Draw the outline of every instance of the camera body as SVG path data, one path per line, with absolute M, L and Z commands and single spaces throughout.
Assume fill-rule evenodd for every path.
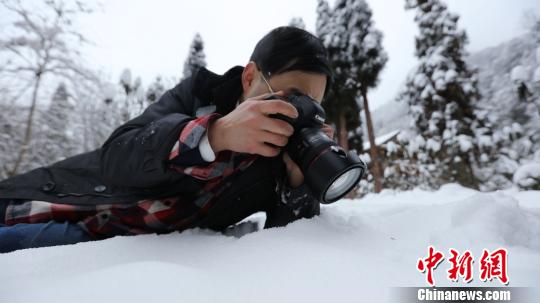
M 298 110 L 298 117 L 295 119 L 289 117 L 281 114 L 273 114 L 269 117 L 280 119 L 287 122 L 293 126 L 295 130 L 307 127 L 321 128 L 325 122 L 326 116 L 325 112 L 321 105 L 310 97 L 297 92 L 294 92 L 282 99 L 292 104 Z M 265 99 L 267 100 L 274 99 L 281 99 L 274 95 L 273 95 Z
M 326 117 L 325 111 L 319 103 L 310 97 L 298 92 L 294 92 L 282 98 L 272 95 L 265 100 L 275 99 L 280 99 L 291 103 L 296 109 L 298 113 L 298 118 L 293 118 L 280 114 L 271 114 L 270 117 L 282 120 L 292 125 L 295 131 L 289 138 L 289 141 L 285 148 L 293 161 L 301 166 L 307 165 L 306 160 L 312 154 L 317 152 L 320 148 L 306 150 L 310 146 L 319 146 L 318 142 L 325 141 L 331 141 L 322 130 Z
M 326 135 L 322 130 L 326 116 L 323 107 L 315 100 L 299 92 L 294 92 L 283 98 L 273 95 L 265 99 L 281 99 L 292 104 L 298 110 L 298 117 L 294 119 L 281 114 L 271 114 L 270 117 L 285 121 L 292 125 L 295 131 L 290 137 L 285 149 L 289 154 L 291 158 L 300 168 L 304 176 L 305 181 L 312 192 L 322 203 L 332 203 L 347 194 L 359 181 L 364 173 L 366 166 L 358 157 L 357 153 L 351 152 L 347 153 L 344 149 Z

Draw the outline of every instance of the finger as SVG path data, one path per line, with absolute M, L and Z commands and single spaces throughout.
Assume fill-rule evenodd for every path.
M 326 130 L 323 130 L 323 131 L 327 137 L 332 138 L 333 137 L 331 132 Z
M 298 118 L 298 113 L 296 109 L 293 105 L 288 102 L 281 100 L 264 100 L 266 101 L 261 103 L 260 108 L 261 112 L 266 115 L 279 113 L 292 118 Z
M 326 130 L 324 131 L 327 136 L 332 139 L 334 136 L 334 134 L 332 130 Z
M 261 155 L 265 157 L 274 157 L 278 155 L 281 151 L 279 148 L 273 147 L 269 145 L 264 143 L 260 143 L 257 147 L 255 151 L 255 153 Z
M 283 155 L 283 160 L 287 162 L 288 161 L 292 162 L 292 160 L 289 155 L 288 152 L 284 152 Z
M 282 147 L 286 145 L 288 141 L 288 137 L 282 135 L 276 134 L 266 131 L 262 131 L 260 137 L 262 142 L 270 143 L 278 147 Z
M 334 130 L 330 125 L 324 124 L 322 129 L 325 134 L 327 134 L 328 137 L 333 138 L 334 134 Z
M 260 125 L 261 129 L 269 132 L 282 135 L 287 137 L 293 134 L 294 130 L 293 126 L 289 124 L 289 123 L 279 119 L 266 117 L 262 117 L 260 121 Z
M 290 171 L 294 169 L 294 164 L 295 164 L 286 151 L 285 153 L 284 151 L 283 156 L 283 160 L 286 166 L 286 169 Z

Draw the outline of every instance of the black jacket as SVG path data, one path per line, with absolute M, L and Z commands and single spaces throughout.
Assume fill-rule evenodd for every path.
M 157 102 L 149 106 L 143 113 L 116 129 L 101 147 L 93 151 L 77 155 L 52 164 L 0 181 L 0 203 L 14 199 L 47 201 L 57 203 L 91 205 L 106 204 L 127 204 L 148 198 L 194 195 L 204 186 L 206 182 L 167 168 L 168 155 L 185 125 L 196 117 L 197 109 L 209 106 L 215 106 L 216 112 L 225 115 L 232 111 L 242 93 L 241 78 L 243 67 L 237 65 L 221 76 L 213 73 L 204 68 L 199 69 L 195 74 L 164 94 Z M 244 210 L 243 213 L 264 210 L 268 213 L 276 213 L 275 206 L 280 206 L 280 195 L 276 190 L 276 180 L 283 177 L 284 167 L 279 159 L 260 157 L 256 165 L 250 166 L 243 174 L 250 177 L 246 183 L 226 195 L 222 200 L 236 200 L 239 196 L 248 201 L 258 201 L 261 209 Z M 179 156 L 174 162 L 179 165 L 202 165 L 206 163 L 198 153 L 187 156 Z M 319 213 L 319 204 L 310 194 L 309 205 L 299 216 L 309 217 Z M 281 225 L 298 217 L 282 212 L 276 225 Z M 225 205 L 232 202 L 228 201 L 220 204 Z

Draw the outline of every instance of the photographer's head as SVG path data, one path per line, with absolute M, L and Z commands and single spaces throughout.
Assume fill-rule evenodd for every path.
M 333 140 L 329 125 L 324 124 L 326 115 L 320 104 L 325 98 L 332 80 L 332 74 L 326 50 L 320 40 L 308 32 L 294 27 L 280 27 L 273 30 L 258 42 L 248 64 L 244 69 L 242 75 L 242 102 L 231 112 L 213 123 L 210 128 L 208 138 L 214 152 L 224 150 L 228 150 L 271 157 L 282 156 L 285 165 L 289 186 L 297 187 L 304 183 L 321 203 L 332 203 L 347 194 L 359 181 L 365 170 L 365 165 L 354 152 L 348 153 Z M 279 92 L 283 95 L 270 95 Z
M 332 79 L 332 73 L 326 50 L 321 41 L 309 32 L 295 27 L 284 26 L 274 29 L 258 42 L 251 56 L 250 61 L 244 69 L 242 76 L 243 93 L 242 100 L 267 93 L 271 91 L 283 91 L 287 94 L 295 90 L 309 96 L 320 103 L 326 95 Z

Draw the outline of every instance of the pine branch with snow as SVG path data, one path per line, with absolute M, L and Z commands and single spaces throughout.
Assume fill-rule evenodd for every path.
M 294 27 L 295 27 L 306 30 L 305 29 L 306 27 L 304 20 L 300 17 L 295 17 L 291 19 L 288 25 Z

